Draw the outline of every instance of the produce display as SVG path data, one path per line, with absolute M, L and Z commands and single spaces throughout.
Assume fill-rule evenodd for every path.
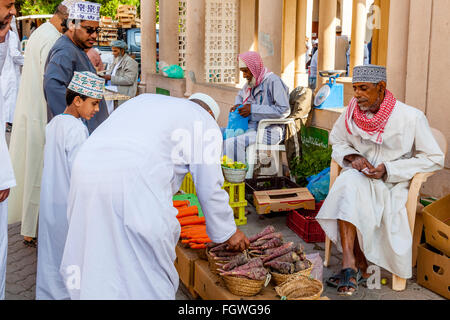
M 241 162 L 236 162 L 232 160 L 226 156 L 225 155 L 222 159 L 222 166 L 226 168 L 233 169 L 242 169 L 242 170 L 247 168 L 247 165 Z
M 211 243 L 211 240 L 208 236 L 206 232 L 206 225 L 204 217 L 198 217 L 199 210 L 197 206 L 190 206 L 189 201 L 173 201 L 173 205 L 178 211 L 177 218 L 181 226 L 181 231 L 180 235 L 182 243 L 187 245 L 193 249 L 204 249 L 208 243 Z

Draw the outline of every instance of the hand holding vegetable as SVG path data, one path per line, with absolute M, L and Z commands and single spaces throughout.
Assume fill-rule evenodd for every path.
M 243 232 L 238 229 L 237 229 L 234 235 L 226 242 L 229 250 L 242 252 L 243 251 L 249 248 L 250 244 L 250 243 L 248 239 Z

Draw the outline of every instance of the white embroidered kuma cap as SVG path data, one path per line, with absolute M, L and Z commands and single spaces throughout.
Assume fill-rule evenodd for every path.
M 75 20 L 96 21 L 100 21 L 100 12 L 101 4 L 84 1 L 80 1 L 75 3 L 70 7 L 69 20 Z

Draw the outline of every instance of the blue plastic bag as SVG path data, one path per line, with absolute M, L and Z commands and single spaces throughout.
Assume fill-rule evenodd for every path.
M 182 68 L 180 66 L 176 65 L 170 65 L 170 66 L 162 68 L 162 70 L 169 78 L 173 78 L 180 79 L 184 78 L 184 72 Z
M 308 183 L 307 187 L 308 189 L 312 194 L 317 202 L 324 200 L 327 196 L 329 192 L 330 176 L 330 168 L 327 168 L 318 174 L 307 178 Z
M 229 116 L 228 125 L 224 132 L 224 140 L 244 134 L 248 129 L 249 116 L 245 118 L 240 115 L 238 110 L 244 106 L 242 105 L 241 105 L 233 112 L 229 114 Z

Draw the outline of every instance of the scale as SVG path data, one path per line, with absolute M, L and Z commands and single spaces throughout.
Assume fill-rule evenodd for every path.
M 327 83 L 318 91 L 315 97 L 314 102 L 315 107 L 319 109 L 323 109 L 342 108 L 344 104 L 344 84 L 336 84 L 336 79 L 346 74 L 346 70 L 331 70 L 327 71 L 319 71 L 319 75 L 322 77 L 328 77 L 329 79 Z

